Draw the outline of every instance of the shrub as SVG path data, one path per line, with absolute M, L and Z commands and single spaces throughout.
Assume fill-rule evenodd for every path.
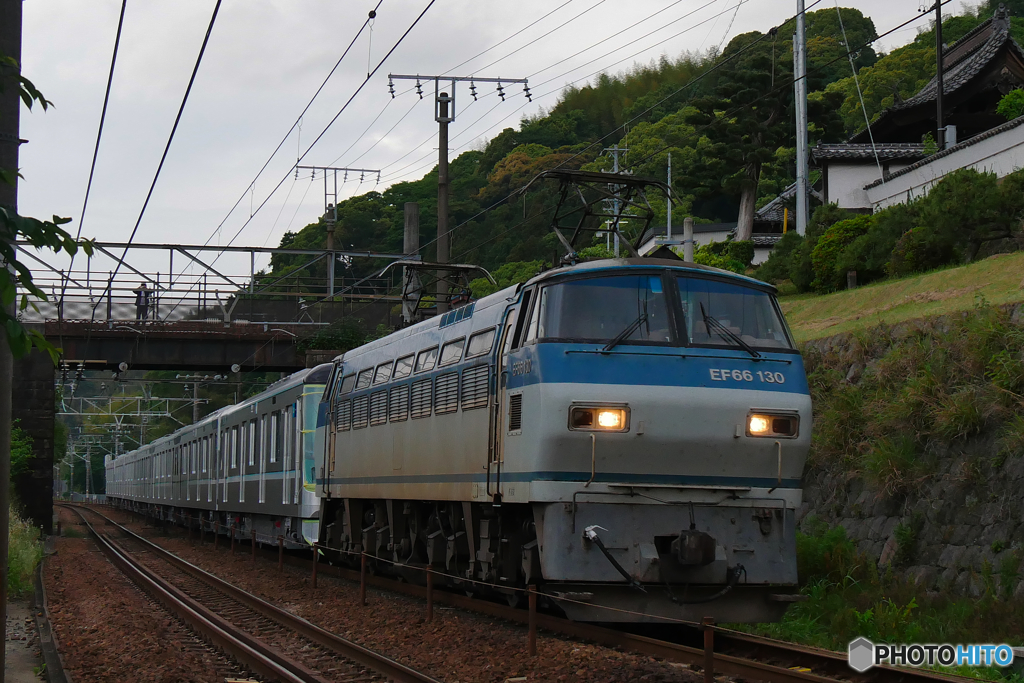
M 853 240 L 843 251 L 837 262 L 837 269 L 841 274 L 851 270 L 856 271 L 858 284 L 865 284 L 883 278 L 887 275 L 886 266 L 899 239 L 917 224 L 918 207 L 916 203 L 895 205 L 874 214 L 868 232 Z
M 790 261 L 792 255 L 804 238 L 794 231 L 790 231 L 783 235 L 781 239 L 776 243 L 767 260 L 759 265 L 755 273 L 755 277 L 763 281 L 778 284 L 790 278 Z
M 709 266 L 743 274 L 746 270 L 746 265 L 738 260 L 731 257 L 727 251 L 729 242 L 713 242 L 706 245 L 702 245 L 694 251 L 694 262 L 703 265 Z
M 1016 88 L 1003 96 L 997 106 L 996 111 L 1008 120 L 1012 120 L 1024 115 L 1024 89 Z
M 985 415 L 981 398 L 977 389 L 973 387 L 969 387 L 960 390 L 951 395 L 941 399 L 934 413 L 933 422 L 935 433 L 949 440 L 964 438 L 981 431 L 985 421 Z
M 811 259 L 814 276 L 812 287 L 819 292 L 834 291 L 843 287 L 845 283 L 845 271 L 840 271 L 839 265 L 843 252 L 850 243 L 867 233 L 873 221 L 870 215 L 863 215 L 839 221 L 827 228 L 811 252 Z
M 838 583 L 858 570 L 859 560 L 853 542 L 849 540 L 843 527 L 839 526 L 830 529 L 821 519 L 811 515 L 803 524 L 806 533 L 798 533 L 796 539 L 799 580 L 802 585 L 825 579 Z
M 899 277 L 936 268 L 957 261 L 957 253 L 954 241 L 938 233 L 932 228 L 918 226 L 907 232 L 897 241 L 886 269 L 889 275 Z
M 830 226 L 851 216 L 849 212 L 839 208 L 836 204 L 829 204 L 817 207 L 808 223 L 805 239 L 801 240 L 791 254 L 789 268 L 789 278 L 800 292 L 811 291 L 814 279 L 814 273 L 812 265 L 812 252 L 818 240 Z
M 746 267 L 749 267 L 754 257 L 754 246 L 752 241 L 730 241 L 727 242 L 726 255 L 731 258 L 741 263 Z
M 914 441 L 907 436 L 892 438 L 883 438 L 876 442 L 864 456 L 864 469 L 867 476 L 883 494 L 892 497 L 903 495 L 914 481 L 919 477 L 921 468 L 917 455 Z
M 8 590 L 10 594 L 19 595 L 24 593 L 31 589 L 33 582 L 32 575 L 43 554 L 42 544 L 39 538 L 39 530 L 32 526 L 30 522 L 21 518 L 13 507 L 10 509 L 9 528 L 8 579 Z

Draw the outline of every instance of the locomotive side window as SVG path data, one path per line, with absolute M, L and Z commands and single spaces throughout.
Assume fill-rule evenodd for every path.
M 356 374 L 350 374 L 343 378 L 340 386 L 339 395 L 348 393 L 352 391 L 355 385 L 356 378 Z
M 373 384 L 379 384 L 387 382 L 390 379 L 393 363 L 390 361 L 377 366 L 373 381 Z
M 457 362 L 461 359 L 463 349 L 465 345 L 465 338 L 462 338 L 446 343 L 442 348 L 439 366 L 446 366 Z
M 416 360 L 415 371 L 417 373 L 432 370 L 435 364 L 437 357 L 437 346 L 420 352 L 419 353 Z
M 530 304 L 534 290 L 525 290 L 523 295 L 522 304 L 519 309 L 514 332 L 511 336 L 511 348 L 518 349 L 521 344 L 525 324 L 525 320 L 530 308 Z
M 470 358 L 486 354 L 492 349 L 495 336 L 495 328 L 480 332 L 470 336 L 466 357 Z
M 794 348 L 781 318 L 770 294 L 763 291 L 726 282 L 703 279 L 678 277 L 677 281 L 682 305 L 683 319 L 690 344 L 739 348 L 745 345 L 752 348 L 787 349 Z
M 355 388 L 357 390 L 359 390 L 370 386 L 373 372 L 373 368 L 364 370 L 359 373 Z
M 412 373 L 414 356 L 410 354 L 410 355 L 400 358 L 396 361 L 392 378 L 396 380 L 404 378 L 408 376 Z

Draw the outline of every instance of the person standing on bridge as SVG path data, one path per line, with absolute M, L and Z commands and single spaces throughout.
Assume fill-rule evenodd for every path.
M 136 295 L 136 300 L 137 320 L 146 320 L 148 317 L 148 313 L 150 298 L 150 291 L 144 282 L 143 282 L 138 289 L 133 290 Z

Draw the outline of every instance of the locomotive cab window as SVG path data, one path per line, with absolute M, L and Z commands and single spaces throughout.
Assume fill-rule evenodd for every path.
M 408 355 L 396 361 L 392 378 L 396 380 L 406 378 L 412 373 L 414 355 Z
M 415 371 L 417 373 L 428 371 L 433 369 L 436 361 L 438 348 L 433 346 L 432 348 L 419 352 L 416 360 Z
M 677 281 L 682 305 L 683 319 L 689 343 L 694 345 L 741 348 L 745 345 L 751 349 L 792 350 L 794 346 L 772 295 L 761 290 L 720 281 L 704 279 L 679 277 Z
M 446 366 L 457 362 L 461 359 L 464 346 L 465 346 L 465 338 L 462 338 L 446 343 L 442 348 L 439 364 L 439 366 Z
M 356 378 L 356 374 L 351 374 L 346 376 L 342 379 L 340 387 L 339 394 L 345 394 L 351 392 L 355 386 Z
M 474 334 L 470 337 L 466 355 L 467 359 L 485 354 L 491 351 L 495 336 L 495 328 L 490 329 Z
M 377 366 L 373 381 L 373 384 L 379 384 L 387 382 L 390 379 L 393 365 L 392 361 Z
M 534 336 L 542 340 L 549 340 L 607 343 L 614 341 L 630 344 L 671 344 L 675 340 L 669 316 L 669 306 L 660 275 L 623 275 L 585 278 L 554 284 L 543 288 L 527 336 L 528 340 Z
M 359 373 L 355 388 L 357 390 L 359 390 L 370 386 L 373 373 L 373 368 L 364 370 Z

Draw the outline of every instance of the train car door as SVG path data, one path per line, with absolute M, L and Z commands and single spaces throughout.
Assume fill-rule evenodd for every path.
M 507 384 L 509 375 L 509 355 L 512 349 L 516 347 L 522 335 L 523 321 L 529 310 L 533 290 L 527 290 L 523 295 L 520 306 L 511 306 L 505 315 L 500 343 L 498 347 L 498 359 L 496 371 L 496 398 L 491 421 L 492 427 L 491 443 L 487 471 L 487 494 L 500 500 L 501 491 L 500 484 L 500 473 L 504 457 L 505 427 L 508 408 Z

